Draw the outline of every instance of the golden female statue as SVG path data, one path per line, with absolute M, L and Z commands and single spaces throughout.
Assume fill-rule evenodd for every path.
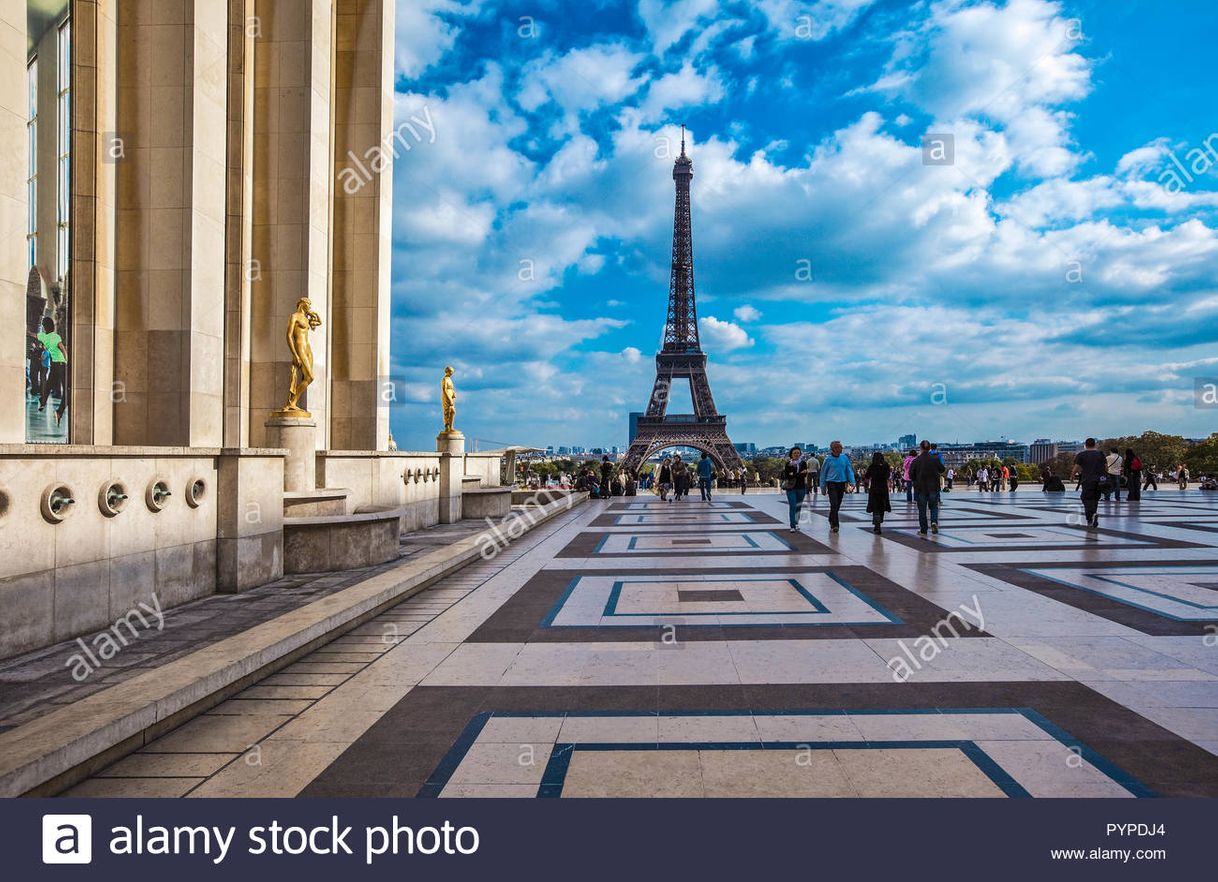
M 456 394 L 454 385 L 452 380 L 453 370 L 452 366 L 446 366 L 441 385 L 441 396 L 443 413 L 444 433 L 455 433 L 454 424 L 456 409 Z
M 320 316 L 311 308 L 311 301 L 307 298 L 300 298 L 297 303 L 296 310 L 290 317 L 287 332 L 288 347 L 292 357 L 291 376 L 288 399 L 283 412 L 296 416 L 311 416 L 308 412 L 301 409 L 297 403 L 314 378 L 314 359 L 309 337 L 310 331 L 320 327 L 322 323 Z

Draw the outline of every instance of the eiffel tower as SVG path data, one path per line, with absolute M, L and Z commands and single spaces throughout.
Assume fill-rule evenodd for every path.
M 690 182 L 693 176 L 691 160 L 686 156 L 684 130 L 682 125 L 681 152 L 674 165 L 675 202 L 671 272 L 667 318 L 662 349 L 656 356 L 656 379 L 646 413 L 638 419 L 638 431 L 627 452 L 623 466 L 629 474 L 636 475 L 647 458 L 663 448 L 674 446 L 689 446 L 708 453 L 718 469 L 737 468 L 743 464 L 726 431 L 726 416 L 717 413 L 706 372 L 707 356 L 700 346 L 695 297 L 690 205 Z M 693 414 L 670 414 L 666 412 L 674 380 L 689 380 L 693 406 Z

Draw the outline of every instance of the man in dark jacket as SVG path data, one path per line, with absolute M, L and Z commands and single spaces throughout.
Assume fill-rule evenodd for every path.
M 602 498 L 609 499 L 612 493 L 611 489 L 614 469 L 612 464 L 608 456 L 603 456 L 600 468 L 600 483 Z
M 919 516 L 919 535 L 926 538 L 928 526 L 928 507 L 930 512 L 930 530 L 938 534 L 938 516 L 940 504 L 940 477 L 945 471 L 944 463 L 931 449 L 930 442 L 923 440 L 920 446 L 920 453 L 910 466 L 909 472 Z

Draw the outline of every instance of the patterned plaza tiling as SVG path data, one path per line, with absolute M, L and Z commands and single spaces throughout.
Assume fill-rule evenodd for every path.
M 976 570 L 1148 634 L 1161 636 L 1218 635 L 1218 563 L 1208 564 L 1189 561 L 1143 565 L 1132 562 L 1097 562 L 1082 566 L 1054 563 L 1023 567 L 1006 564 L 973 564 Z
M 539 688 L 417 687 L 304 791 L 307 796 L 540 797 L 573 796 L 889 796 L 1088 797 L 1190 796 L 1218 794 L 1218 758 L 1074 682 L 793 687 Z
M 681 640 L 769 640 L 890 637 L 913 638 L 929 633 L 944 618 L 945 610 L 861 566 L 759 569 L 704 569 L 693 573 L 679 569 L 656 569 L 622 574 L 611 571 L 546 569 L 538 573 L 467 638 L 472 643 L 642 640 L 660 644 L 674 635 Z M 955 627 L 960 637 L 986 636 L 976 621 Z
M 1073 549 L 1093 547 L 1103 543 L 1105 547 L 1172 548 L 1201 547 L 1198 543 L 1153 537 L 1108 529 L 1092 530 L 1080 525 L 1051 525 L 1023 524 L 1015 526 L 955 525 L 945 521 L 938 534 L 930 534 L 926 537 L 919 536 L 916 528 L 889 529 L 885 534 L 888 538 L 932 552 L 976 551 L 980 550 L 1035 551 Z
M 618 555 L 716 555 L 746 555 L 752 558 L 761 555 L 824 554 L 830 551 L 827 546 L 802 533 L 777 532 L 773 530 L 747 530 L 683 528 L 679 530 L 639 532 L 582 532 L 557 557 L 602 557 Z
M 777 523 L 777 519 L 759 512 L 742 510 L 718 510 L 706 507 L 706 503 L 683 503 L 675 506 L 672 511 L 656 510 L 618 514 L 606 514 L 594 521 L 592 526 L 670 526 L 676 524 L 707 525 L 770 524 Z
M 916 508 L 897 495 L 881 536 L 871 532 L 862 495 L 847 497 L 842 532 L 829 533 L 824 498 L 808 502 L 798 532 L 787 531 L 785 497 L 773 491 L 664 504 L 654 497 L 589 502 L 541 527 L 500 558 L 459 573 L 104 770 L 72 792 L 84 795 L 475 797 L 1217 797 L 1218 784 L 1218 497 L 1173 489 L 1143 494 L 1142 502 L 1100 503 L 1101 530 L 1079 529 L 1076 493 L 945 493 L 940 535 L 916 536 Z

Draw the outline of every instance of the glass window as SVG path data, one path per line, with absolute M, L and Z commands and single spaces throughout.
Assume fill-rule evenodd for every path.
M 27 70 L 28 102 L 27 121 L 27 227 L 28 261 L 29 268 L 37 264 L 37 158 L 38 117 L 37 94 L 38 61 L 36 57 L 29 62 Z
M 57 79 L 58 99 L 58 134 L 57 151 L 58 165 L 57 246 L 56 251 L 57 277 L 62 286 L 67 284 L 69 259 L 71 192 L 70 180 L 71 110 L 71 21 L 64 20 L 59 29 L 58 75 Z

